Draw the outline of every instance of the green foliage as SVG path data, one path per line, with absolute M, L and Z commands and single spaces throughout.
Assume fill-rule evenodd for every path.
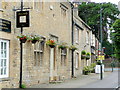
M 27 85 L 23 84 L 22 83 L 21 88 L 25 89 L 23 88 L 26 88 L 26 86 Z
M 99 61 L 96 62 L 97 65 L 101 65 L 102 63 Z
M 53 40 L 50 40 L 46 41 L 46 43 L 47 45 L 51 45 L 55 46 L 56 44 L 57 43 Z
M 59 44 L 58 48 L 59 48 L 63 49 L 68 48 L 67 43 L 62 43 L 60 44 Z
M 116 57 L 117 57 L 120 63 L 120 19 L 117 19 L 112 26 L 112 30 L 114 30 L 114 32 L 111 32 L 111 34 L 113 38 L 112 38 L 115 50 Z
M 16 37 L 20 39 L 20 40 L 27 39 L 29 38 L 27 37 L 29 36 L 25 35 L 22 34 Z
M 81 50 L 81 55 L 86 55 L 86 51 L 84 49 L 82 52 Z
M 71 45 L 70 48 L 70 50 L 74 50 L 72 51 L 77 50 L 77 47 L 73 45 Z
M 86 53 L 86 58 L 87 60 L 90 59 L 90 53 Z
M 40 36 L 35 35 L 31 35 L 30 37 L 29 35 L 29 40 L 31 41 L 35 40 L 39 41 L 41 39 Z
M 116 16 L 120 13 L 117 7 L 117 5 L 110 3 L 101 3 L 103 4 L 97 3 L 87 3 L 83 2 L 83 3 L 79 5 L 78 10 L 79 8 L 79 16 L 91 27 L 96 35 L 97 37 L 98 35 L 98 34 L 100 27 L 100 8 L 102 8 L 102 16 L 103 26 L 102 31 L 103 29 L 104 38 L 107 38 L 106 30 L 105 29 L 107 28 L 107 24 L 111 26 L 112 24 L 117 18 Z M 110 22 L 108 19 L 109 17 L 111 20 Z
M 81 52 L 81 59 L 85 59 L 86 57 L 86 51 L 84 50 L 82 51 Z
M 83 69 L 83 74 L 88 75 L 89 74 L 91 69 L 90 70 L 90 66 L 85 66 Z
M 95 73 L 95 69 L 96 63 L 91 63 L 90 67 L 90 71 L 93 73 Z
M 90 66 L 86 66 L 82 69 L 85 71 L 90 71 Z
M 103 42 L 102 46 L 106 48 L 104 51 L 106 52 L 103 52 L 107 55 L 110 55 L 114 53 L 114 48 L 112 44 L 108 41 L 103 41 Z
M 94 68 L 96 65 L 96 63 L 91 63 L 91 67 Z

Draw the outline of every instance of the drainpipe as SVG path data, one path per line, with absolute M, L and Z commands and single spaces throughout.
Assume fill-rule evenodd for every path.
M 74 45 L 74 27 L 73 14 L 73 9 L 74 7 L 72 3 L 71 4 L 71 15 L 72 27 L 72 33 L 71 31 L 72 39 L 72 45 Z M 72 63 L 71 67 L 72 69 L 71 76 L 73 79 L 74 75 L 74 51 L 72 49 L 72 56 L 71 60 L 72 58 Z

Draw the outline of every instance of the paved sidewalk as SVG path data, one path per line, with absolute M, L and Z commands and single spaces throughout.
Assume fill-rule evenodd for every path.
M 100 74 L 91 73 L 90 75 L 80 75 L 79 77 L 70 79 L 65 81 L 61 83 L 50 84 L 46 84 L 34 85 L 29 88 L 76 88 L 81 87 L 88 84 L 92 83 L 96 81 L 99 81 L 100 79 Z M 104 74 L 104 78 L 110 75 L 112 72 L 108 71 L 110 72 L 105 72 Z

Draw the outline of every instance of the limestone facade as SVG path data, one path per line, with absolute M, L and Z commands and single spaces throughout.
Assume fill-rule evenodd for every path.
M 44 42 L 37 42 L 35 45 L 30 42 L 23 43 L 23 70 L 22 76 L 23 78 L 22 83 L 26 85 L 28 87 L 31 85 L 44 83 L 48 83 L 52 81 L 60 81 L 62 80 L 71 78 L 71 51 L 68 47 L 65 51 L 65 52 L 58 48 L 58 44 L 55 48 L 50 48 L 47 44 L 46 46 L 46 41 L 50 39 L 56 41 L 57 43 L 64 42 L 69 46 L 71 45 L 71 33 L 72 29 L 71 24 L 72 26 L 71 10 L 71 6 L 69 2 L 24 2 L 24 8 L 29 8 L 28 10 L 30 14 L 30 27 L 27 27 L 23 28 L 23 34 L 30 35 L 39 35 L 44 38 Z M 8 42 L 7 44 L 9 48 L 7 52 L 8 56 L 6 60 L 8 61 L 6 68 L 7 68 L 8 76 L 4 78 L 1 75 L 0 80 L 0 88 L 18 88 L 19 86 L 20 74 L 20 42 L 18 38 L 16 38 L 21 32 L 20 33 L 21 28 L 16 28 L 16 12 L 21 10 L 20 9 L 20 2 L 2 2 L 2 6 L 0 10 L 0 18 L 11 21 L 11 31 L 10 33 L 2 31 L 0 31 L 0 43 L 4 42 L 2 41 Z M 90 42 L 91 32 L 90 27 L 81 20 L 78 16 L 74 14 L 74 20 L 76 24 L 74 24 L 74 45 L 79 49 L 74 52 L 74 66 L 75 76 L 82 74 L 82 68 L 85 66 L 90 65 L 91 61 L 91 59 L 87 61 L 88 60 L 81 60 L 81 52 L 82 50 L 86 50 L 86 52 L 91 52 Z M 1 58 L 0 56 L 0 60 L 3 60 Z M 1 57 L 3 55 L 1 54 L 0 54 Z M 6 47 L 5 44 L 4 47 Z M 78 30 L 77 32 L 75 31 Z M 2 48 L 2 43 L 1 46 Z

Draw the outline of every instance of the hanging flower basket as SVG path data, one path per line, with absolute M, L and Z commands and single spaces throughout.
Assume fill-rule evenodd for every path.
M 84 49 L 81 53 L 81 59 L 85 59 L 86 57 L 86 51 Z
M 32 40 L 31 42 L 34 44 L 39 40 Z
M 90 58 L 90 53 L 87 53 L 86 56 L 86 60 L 89 60 Z
M 62 43 L 57 47 L 63 50 L 68 47 L 67 44 L 68 43 Z
M 46 44 L 52 48 L 53 48 L 57 45 L 56 44 L 54 40 L 50 40 L 46 41 Z
M 56 46 L 54 45 L 48 45 L 52 48 L 54 48 Z
M 21 42 L 24 43 L 28 40 L 26 39 L 20 39 Z
M 86 55 L 81 55 L 81 59 L 85 59 L 86 57 Z
M 16 37 L 19 38 L 20 42 L 25 43 L 27 41 L 28 37 L 25 35 L 20 35 Z
M 40 41 L 40 36 L 35 35 L 31 35 L 29 38 L 29 42 L 30 41 L 34 44 L 38 41 Z
M 70 50 L 74 51 L 78 49 L 73 45 L 71 45 L 70 48 Z

